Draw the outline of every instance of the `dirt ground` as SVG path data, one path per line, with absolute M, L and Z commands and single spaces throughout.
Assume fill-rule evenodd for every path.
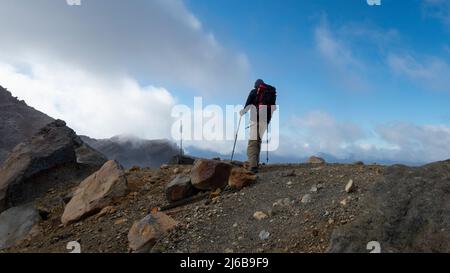
M 379 165 L 305 164 L 263 166 L 256 183 L 239 191 L 225 190 L 213 199 L 207 197 L 197 202 L 165 211 L 169 215 L 180 222 L 180 226 L 158 242 L 152 251 L 173 253 L 236 252 L 242 253 L 255 252 L 267 253 L 304 252 L 323 252 L 327 249 L 332 232 L 336 227 L 347 224 L 357 219 L 364 209 L 360 205 L 368 191 L 383 174 L 385 168 Z M 5 252 L 70 252 L 66 248 L 68 241 L 79 241 L 83 253 L 129 253 L 127 235 L 132 224 L 145 216 L 154 208 L 162 208 L 168 204 L 165 198 L 164 187 L 177 173 L 188 173 L 191 166 L 171 166 L 162 169 L 137 168 L 127 171 L 127 177 L 131 190 L 130 194 L 113 205 L 115 211 L 102 217 L 92 216 L 78 223 L 66 227 L 62 226 L 60 221 L 67 195 L 75 185 L 59 186 L 48 191 L 37 203 L 45 220 L 41 222 L 39 232 L 32 238 Z M 354 183 L 354 192 L 346 193 L 345 187 L 351 178 Z M 267 217 L 260 220 L 254 218 L 255 211 L 264 213 Z

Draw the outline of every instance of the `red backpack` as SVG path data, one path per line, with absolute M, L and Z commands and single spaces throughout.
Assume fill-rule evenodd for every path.
M 257 100 L 256 104 L 258 108 L 263 105 L 268 106 L 272 106 L 276 105 L 276 96 L 277 96 L 275 87 L 265 84 L 261 84 L 257 89 Z

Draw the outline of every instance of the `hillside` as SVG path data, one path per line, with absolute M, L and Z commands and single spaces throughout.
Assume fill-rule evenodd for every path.
M 379 166 L 336 165 L 318 165 L 302 164 L 300 165 L 277 165 L 264 167 L 255 184 L 240 191 L 226 190 L 212 201 L 209 197 L 197 202 L 166 211 L 166 213 L 182 224 L 179 228 L 157 243 L 153 251 L 162 252 L 224 252 L 228 251 L 241 252 L 326 252 L 333 229 L 350 223 L 359 217 L 364 209 L 361 204 L 368 192 L 386 168 Z M 60 196 L 66 196 L 71 187 L 55 188 L 44 197 L 39 199 L 39 206 L 49 212 L 49 218 L 41 223 L 42 233 L 31 241 L 9 250 L 15 252 L 66 252 L 66 244 L 70 241 L 80 241 L 84 252 L 128 252 L 127 234 L 132 224 L 148 214 L 151 209 L 168 205 L 165 198 L 164 187 L 176 173 L 190 172 L 190 166 L 173 166 L 162 169 L 139 169 L 128 171 L 126 175 L 132 192 L 114 205 L 115 212 L 101 217 L 92 217 L 73 225 L 62 227 L 60 220 L 64 207 Z M 357 192 L 348 195 L 343 189 L 350 178 L 358 185 Z M 257 210 L 263 212 L 269 217 L 259 221 L 252 217 Z M 260 240 L 259 235 L 264 229 L 270 233 L 268 240 Z M 312 198 L 308 203 L 302 203 L 302 198 L 308 194 Z M 348 203 L 344 206 L 340 203 L 344 200 Z
M 4 88 L 0 86 L 0 160 L 0 164 L 5 160 L 9 152 L 18 144 L 31 137 L 47 124 L 54 120 L 45 114 L 27 105 L 24 101 L 20 101 Z
M 139 166 L 145 166 L 154 167 L 169 162 L 173 156 L 179 154 L 179 148 L 173 143 L 167 140 L 145 140 L 134 137 L 115 137 L 108 139 L 95 139 L 85 136 L 81 136 L 82 140 L 91 147 L 102 153 L 109 159 L 117 160 L 126 167 Z M 6 158 L 16 145 L 30 138 L 46 125 L 55 119 L 27 105 L 24 101 L 20 101 L 4 88 L 0 86 L 0 165 Z
M 94 139 L 86 136 L 82 136 L 82 140 L 89 145 L 103 154 L 108 158 L 112 160 L 116 160 L 121 163 L 124 167 L 130 168 L 134 166 L 140 166 L 157 167 L 170 161 L 172 157 L 179 154 L 179 148 L 173 143 L 168 140 L 146 140 L 135 137 L 124 137 L 118 136 L 108 139 Z

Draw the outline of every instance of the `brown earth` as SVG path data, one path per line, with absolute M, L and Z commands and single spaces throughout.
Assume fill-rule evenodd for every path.
M 262 168 L 255 183 L 239 191 L 227 189 L 212 199 L 208 198 L 183 206 L 164 211 L 182 224 L 156 243 L 153 252 L 321 252 L 325 252 L 329 244 L 332 231 L 337 227 L 351 223 L 363 213 L 362 202 L 366 197 L 369 190 L 383 174 L 385 167 L 377 165 L 298 164 L 294 165 L 269 165 Z M 189 173 L 191 166 L 170 166 L 162 169 L 134 168 L 126 172 L 131 193 L 118 201 L 108 213 L 101 217 L 93 216 L 82 221 L 65 227 L 61 223 L 61 218 L 68 195 L 75 184 L 63 185 L 50 189 L 37 203 L 45 220 L 40 223 L 41 232 L 34 238 L 4 252 L 70 252 L 65 248 L 69 241 L 80 241 L 82 252 L 101 252 L 116 253 L 129 252 L 127 235 L 134 222 L 144 218 L 154 207 L 161 208 L 168 204 L 165 198 L 164 187 L 177 173 Z M 350 193 L 345 192 L 345 186 L 351 178 L 356 189 Z M 259 221 L 252 216 L 259 210 L 269 216 Z M 269 236 L 264 241 L 260 235 Z M 311 196 L 304 198 L 307 193 Z M 302 203 L 302 200 L 311 202 Z

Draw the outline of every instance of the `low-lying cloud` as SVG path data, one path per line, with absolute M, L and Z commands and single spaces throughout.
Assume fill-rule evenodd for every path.
M 68 6 L 65 0 L 2 0 L 0 11 L 0 83 L 30 105 L 54 117 L 63 119 L 79 133 L 95 137 L 109 137 L 120 134 L 133 134 L 143 138 L 170 138 L 171 110 L 177 98 L 186 95 L 220 96 L 246 87 L 249 65 L 245 54 L 229 49 L 218 41 L 211 32 L 206 31 L 199 20 L 192 14 L 181 0 L 136 0 L 124 2 L 120 0 L 83 0 L 81 6 Z
M 22 73 L 13 66 L 0 62 L 0 77 L 2 81 L 2 85 L 12 91 L 14 95 L 24 100 L 30 105 L 55 118 L 64 119 L 77 133 L 97 138 L 108 138 L 112 136 L 123 134 L 132 134 L 144 138 L 170 138 L 170 118 L 171 108 L 175 103 L 175 99 L 166 89 L 152 86 L 140 86 L 133 78 L 123 77 L 112 80 L 111 78 L 103 78 L 69 66 L 61 65 L 56 68 L 45 65 L 30 65 L 26 73 Z
M 326 154 L 340 160 L 362 160 L 370 162 L 400 162 L 416 164 L 442 160 L 450 158 L 450 127 L 443 125 L 415 125 L 411 123 L 396 122 L 387 124 L 379 124 L 371 129 L 366 129 L 362 126 L 352 122 L 336 120 L 331 114 L 321 111 L 314 111 L 300 117 L 292 117 L 290 125 L 294 130 L 280 130 L 284 132 L 289 132 L 281 136 L 281 147 L 276 154 L 295 158 L 303 158 L 319 154 Z

